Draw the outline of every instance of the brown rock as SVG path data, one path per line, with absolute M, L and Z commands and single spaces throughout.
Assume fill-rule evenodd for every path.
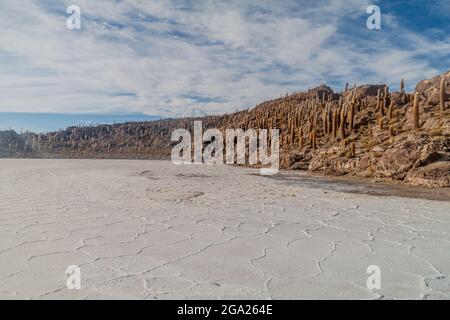
M 384 152 L 385 150 L 386 149 L 382 147 L 377 145 L 378 146 L 373 147 L 372 150 L 372 151 L 377 152 Z
M 440 152 L 432 152 L 427 154 L 423 157 L 421 157 L 420 162 L 421 162 L 421 166 L 427 165 L 435 162 L 444 161 L 450 161 L 450 157 L 448 154 Z
M 424 80 L 419 82 L 416 87 L 415 90 L 417 92 L 422 96 L 426 98 L 424 99 L 428 102 L 427 103 L 434 106 L 439 104 L 439 96 L 440 84 L 442 77 L 442 74 L 431 79 Z M 443 74 L 444 76 L 449 77 L 450 75 L 450 71 L 447 71 L 447 72 Z
M 423 167 L 412 169 L 408 174 L 405 179 L 407 183 L 415 186 L 436 187 L 450 187 L 450 161 L 439 161 L 427 165 Z
M 311 160 L 311 153 L 307 152 L 309 153 L 292 152 L 289 156 L 289 161 L 291 169 L 296 170 L 308 170 L 309 164 Z
M 359 96 L 377 96 L 378 90 L 381 90 L 381 92 L 384 92 L 385 85 L 384 84 L 382 85 L 365 85 L 357 87 L 357 91 Z
M 417 142 L 407 141 L 406 142 L 402 142 L 395 145 L 386 150 L 378 160 L 378 162 L 376 165 L 377 176 L 394 179 L 403 179 L 411 168 L 415 165 L 420 156 L 420 146 Z

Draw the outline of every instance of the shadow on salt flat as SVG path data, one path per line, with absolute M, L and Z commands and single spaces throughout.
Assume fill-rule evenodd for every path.
M 276 175 L 262 177 L 275 180 L 285 185 L 339 192 L 361 194 L 380 196 L 391 196 L 411 198 L 417 198 L 429 200 L 446 201 L 450 201 L 450 188 L 426 188 L 403 185 L 396 183 L 382 182 L 372 183 L 363 181 L 356 178 L 342 177 L 335 177 L 313 176 L 304 173 L 282 172 Z M 249 175 L 260 175 L 255 173 L 251 173 Z

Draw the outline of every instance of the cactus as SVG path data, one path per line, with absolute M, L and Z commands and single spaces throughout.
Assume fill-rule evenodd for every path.
M 344 140 L 346 138 L 345 129 L 345 117 L 344 108 L 343 108 L 340 113 L 340 120 L 339 135 L 342 140 Z
M 332 124 L 332 132 L 333 138 L 336 138 L 337 134 L 337 119 L 338 115 L 337 114 L 337 110 L 335 110 L 333 111 Z
M 332 133 L 332 124 L 333 114 L 331 110 L 331 107 L 328 111 L 327 116 L 327 125 L 328 123 L 327 129 L 327 133 L 330 134 Z
M 323 131 L 325 136 L 327 133 L 328 123 L 327 119 L 328 115 L 326 108 L 323 112 Z
M 400 90 L 401 96 L 402 98 L 405 94 L 405 85 L 404 80 L 402 77 L 400 85 Z
M 385 108 L 386 110 L 389 106 L 390 102 L 389 91 L 389 87 L 386 85 L 385 87 L 383 99 L 383 113 Z
M 355 144 L 353 141 L 350 145 L 350 155 L 351 157 L 355 157 Z
M 384 112 L 383 107 L 381 100 L 382 96 L 381 91 L 382 90 L 378 89 L 377 96 L 377 110 L 380 114 L 380 116 L 384 116 Z
M 420 126 L 419 125 L 420 116 L 419 107 L 419 94 L 417 91 L 414 95 L 413 108 L 412 107 L 413 117 L 413 124 L 414 130 L 418 130 Z
M 352 93 L 351 98 L 351 103 L 353 104 L 356 102 L 357 94 L 356 84 L 355 87 Z
M 312 149 L 316 149 L 316 135 L 314 130 L 310 132 L 310 141 Z
M 299 141 L 300 149 L 304 148 L 303 147 L 304 142 L 303 137 L 303 129 L 301 126 L 298 130 Z
M 390 125 L 389 128 L 389 133 L 390 137 L 393 137 L 394 135 L 394 129 L 393 125 Z
M 354 103 L 351 103 L 349 109 L 348 115 L 349 119 L 348 118 L 349 122 L 349 129 L 352 131 L 354 127 Z
M 393 116 L 393 102 L 391 101 L 389 105 L 388 114 L 388 119 L 391 120 Z
M 443 76 L 440 83 L 440 111 L 444 112 L 445 111 L 446 97 L 446 84 L 445 77 Z
M 295 143 L 295 129 L 293 124 L 291 127 L 291 132 L 290 130 L 291 135 L 290 139 L 291 139 L 290 143 L 293 144 Z

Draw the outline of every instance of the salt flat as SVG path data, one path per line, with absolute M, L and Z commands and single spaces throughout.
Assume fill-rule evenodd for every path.
M 374 299 L 379 298 L 450 299 L 450 202 L 346 193 L 319 187 L 308 188 L 308 183 L 297 185 L 282 179 L 259 176 L 257 170 L 223 166 L 178 166 L 163 161 L 80 160 L 0 160 L 0 298 L 83 299 L 117 298 L 122 299 L 188 299 L 192 298 L 233 299 L 255 298 L 268 299 Z M 82 289 L 67 290 L 65 271 L 68 265 L 80 265 Z M 378 265 L 381 271 L 381 289 L 367 289 L 368 265 Z

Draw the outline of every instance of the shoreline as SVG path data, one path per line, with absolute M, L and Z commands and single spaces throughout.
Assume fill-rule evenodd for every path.
M 399 181 L 375 181 L 353 176 L 327 176 L 315 173 L 311 173 L 306 171 L 280 170 L 286 176 L 278 180 L 292 181 L 289 178 L 296 178 L 300 177 L 313 183 L 318 183 L 322 188 L 326 189 L 348 193 L 361 194 L 375 196 L 397 197 L 440 201 L 450 201 L 450 188 L 432 188 L 417 186 L 411 186 Z M 326 188 L 326 183 L 333 185 L 339 185 L 346 189 L 344 190 L 335 190 L 332 188 Z M 274 176 L 275 180 L 278 176 Z
M 262 176 L 267 178 L 277 180 L 281 182 L 286 182 L 291 185 L 298 185 L 315 189 L 322 189 L 326 191 L 334 191 L 346 193 L 376 196 L 396 197 L 418 199 L 438 201 L 450 201 L 450 188 L 434 188 L 408 185 L 400 181 L 389 181 L 366 179 L 355 176 L 330 176 L 314 172 L 314 173 L 304 170 L 298 170 L 280 169 L 278 174 L 271 176 Z M 157 161 L 170 162 L 170 159 L 134 159 L 118 158 L 114 159 L 96 158 L 86 159 L 64 158 L 0 158 L 0 161 L 9 160 L 39 160 L 78 161 L 82 160 L 93 161 L 105 160 L 118 161 Z M 234 165 L 234 167 L 239 167 L 258 170 L 258 168 L 244 166 Z M 258 174 L 254 173 L 253 175 L 261 176 Z

